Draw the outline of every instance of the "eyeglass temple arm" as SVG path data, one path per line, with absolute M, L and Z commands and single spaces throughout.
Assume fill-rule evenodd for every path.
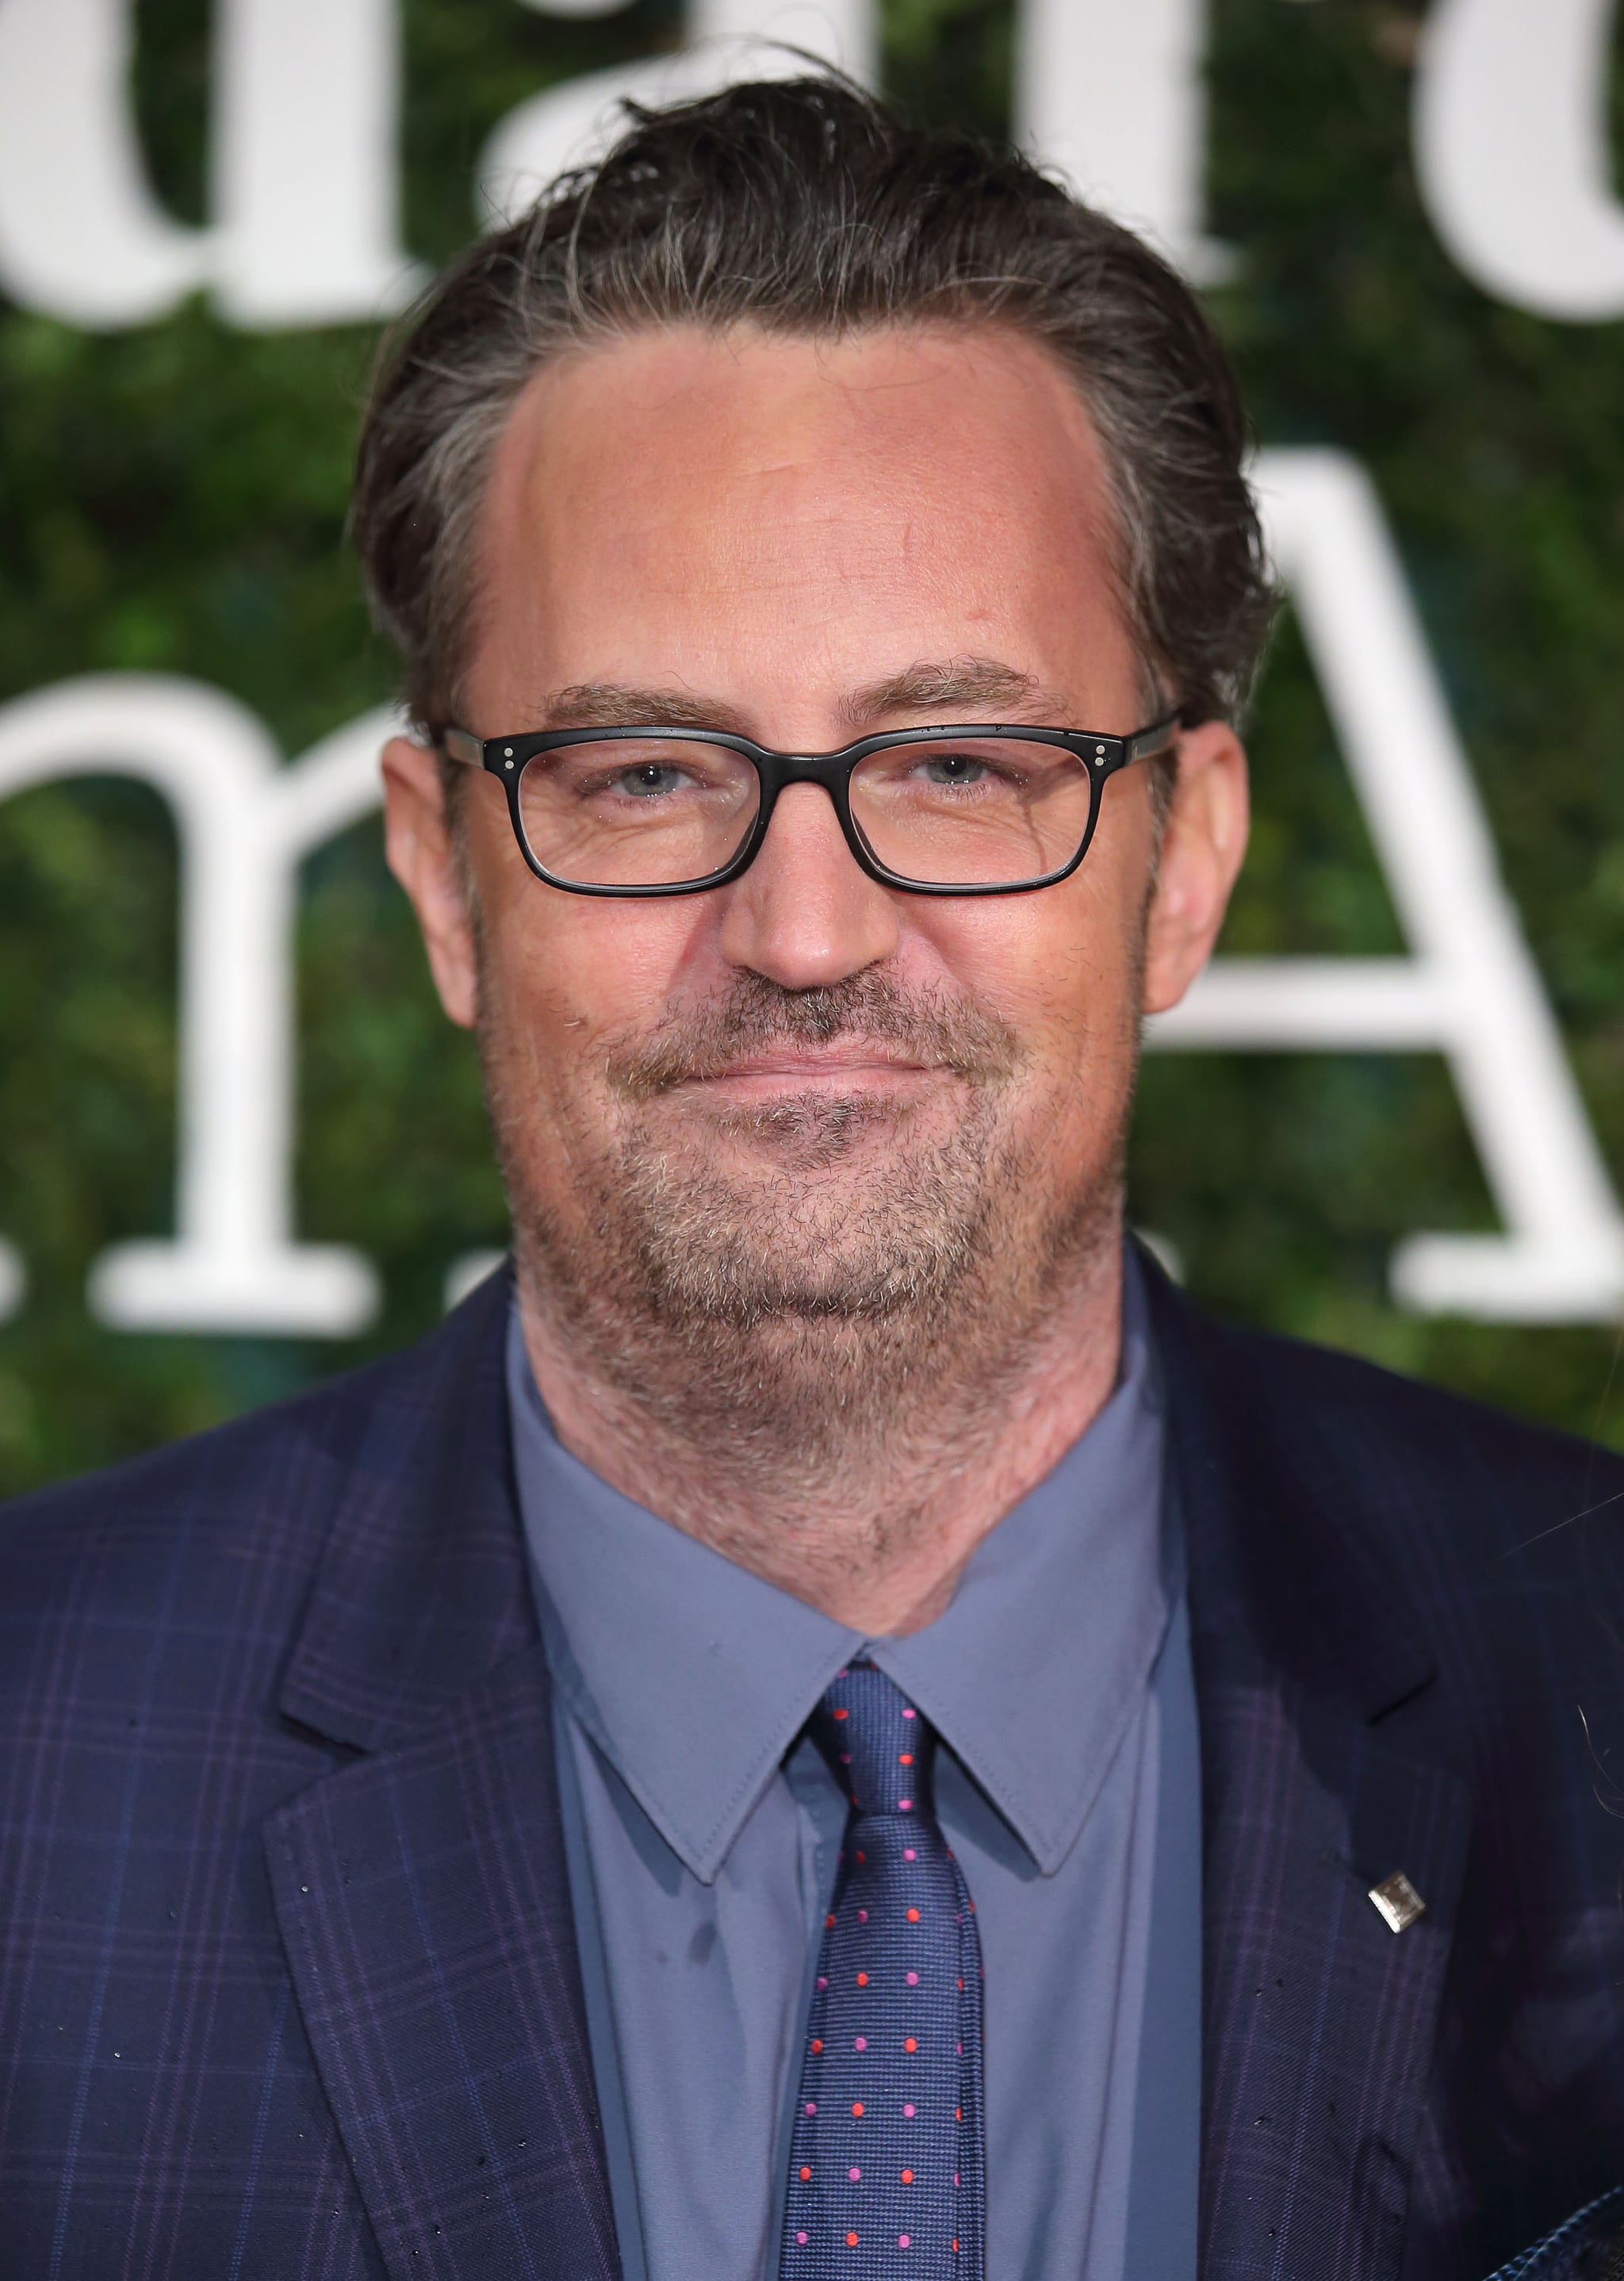
M 1176 711 L 1159 722 L 1142 730 L 1124 740 L 1123 762 L 1127 765 L 1155 755 L 1168 749 L 1175 743 L 1180 724 L 1179 715 Z
M 483 743 L 467 731 L 452 724 L 445 729 L 437 740 L 439 747 L 448 757 L 476 769 L 483 769 L 485 762 Z

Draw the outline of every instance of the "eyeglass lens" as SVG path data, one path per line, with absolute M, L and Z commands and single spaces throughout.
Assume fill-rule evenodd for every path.
M 651 736 L 561 746 L 531 758 L 521 776 L 518 802 L 526 840 L 536 861 L 555 878 L 583 885 L 647 886 L 680 885 L 724 870 L 743 847 L 760 813 L 760 783 L 751 761 L 724 746 Z M 898 877 L 920 885 L 955 886 L 1011 885 L 1041 878 L 1067 866 L 1087 835 L 1094 793 L 1087 766 L 1063 747 L 1017 739 L 970 739 L 885 746 L 860 761 L 849 779 L 852 818 L 876 862 Z

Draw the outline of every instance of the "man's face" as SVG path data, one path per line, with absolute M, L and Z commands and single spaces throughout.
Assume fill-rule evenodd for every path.
M 679 899 L 600 901 L 546 887 L 524 867 L 495 781 L 468 778 L 462 856 L 477 924 L 456 893 L 428 756 L 399 745 L 389 755 L 391 858 L 416 899 L 447 1010 L 479 1029 L 524 1271 L 615 1368 L 648 1375 L 662 1340 L 787 1398 L 784 1374 L 907 1370 L 1026 1334 L 1066 1274 L 1110 1257 L 1141 1011 L 1178 996 L 1210 947 L 1244 831 L 1240 754 L 1225 730 L 1191 738 L 1155 903 L 1153 806 L 1142 766 L 1110 780 L 1091 854 L 1071 878 L 1040 893 L 976 899 L 909 896 L 863 875 L 820 787 L 790 786 L 752 868 L 731 886 Z M 464 700 L 465 724 L 484 737 L 550 726 L 671 720 L 733 730 L 779 749 L 827 751 L 870 732 L 937 721 L 1023 722 L 1121 733 L 1144 725 L 1143 679 L 1110 575 L 1110 520 L 1100 452 L 1077 391 L 1041 349 L 1010 333 L 944 328 L 884 330 L 837 344 L 665 329 L 568 357 L 537 376 L 512 415 L 493 466 Z

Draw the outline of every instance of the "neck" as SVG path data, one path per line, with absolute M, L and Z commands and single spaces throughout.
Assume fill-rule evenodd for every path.
M 1108 1400 L 1117 1374 L 1121 1332 L 1121 1250 L 1116 1240 L 1091 1246 L 1040 1321 L 1001 1357 L 978 1350 L 968 1377 L 944 1371 L 925 1386 L 902 1372 L 896 1397 L 861 1421 L 841 1414 L 797 1446 L 749 1428 L 747 1393 L 698 1377 L 681 1407 L 640 1399 L 637 1386 L 551 1304 L 545 1280 L 520 1267 L 521 1319 L 530 1363 L 562 1444 L 615 1488 L 721 1554 L 853 1629 L 877 1636 L 913 1632 L 944 1612 L 969 1557 L 1004 1515 L 1048 1473 Z M 838 1326 L 812 1321 L 777 1334 L 808 1348 L 839 1336 Z

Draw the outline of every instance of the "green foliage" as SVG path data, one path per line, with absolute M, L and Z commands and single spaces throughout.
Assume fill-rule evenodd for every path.
M 1236 253 L 1234 276 L 1213 298 L 1265 441 L 1335 443 L 1371 468 L 1395 525 L 1518 902 L 1609 1160 L 1624 1157 L 1624 777 L 1613 755 L 1624 571 L 1624 328 L 1549 326 L 1487 300 L 1450 267 L 1416 198 L 1407 129 L 1418 10 L 1360 0 L 1215 0 L 1211 64 L 1210 227 Z M 381 1264 L 388 1305 L 375 1333 L 349 1346 L 112 1335 L 89 1319 L 85 1272 L 106 1243 L 170 1225 L 174 1083 L 175 846 L 160 803 L 125 782 L 39 789 L 0 807 L 0 1222 L 27 1258 L 31 1295 L 0 1336 L 0 1487 L 14 1488 L 120 1456 L 277 1395 L 429 1326 L 452 1257 L 501 1238 L 502 1213 L 469 1048 L 435 1009 L 407 912 L 383 870 L 375 825 L 356 829 L 307 866 L 300 928 L 300 1232 L 360 1245 Z M 17 310 L 0 310 L 0 699 L 89 669 L 156 669 L 197 676 L 247 702 L 293 754 L 390 692 L 391 664 L 367 628 L 344 537 L 348 462 L 371 344 L 359 330 L 237 334 L 200 305 L 134 334 L 84 336 Z M 1430 1058 L 1177 1055 L 1148 1059 L 1133 1170 L 1135 1217 L 1177 1244 L 1200 1296 L 1248 1318 L 1348 1345 L 1516 1409 L 1624 1442 L 1624 1383 L 1612 1330 L 1521 1330 L 1413 1319 L 1386 1299 L 1387 1256 L 1410 1229 L 1490 1226 L 1491 1207 L 1444 1067 Z M 419 256 L 444 259 L 472 228 L 472 162 L 495 121 L 537 87 L 673 41 L 678 9 L 646 0 L 600 20 L 546 19 L 508 0 L 406 0 L 406 231 Z M 1403 947 L 1301 646 L 1288 623 L 1275 647 L 1255 725 L 1258 830 L 1226 947 L 1334 955 Z M 886 0 L 889 83 L 919 112 L 999 128 L 1008 113 L 1012 20 L 1004 0 Z M 205 0 L 147 0 L 140 9 L 139 111 L 156 187 L 182 219 L 203 212 L 209 12 Z

